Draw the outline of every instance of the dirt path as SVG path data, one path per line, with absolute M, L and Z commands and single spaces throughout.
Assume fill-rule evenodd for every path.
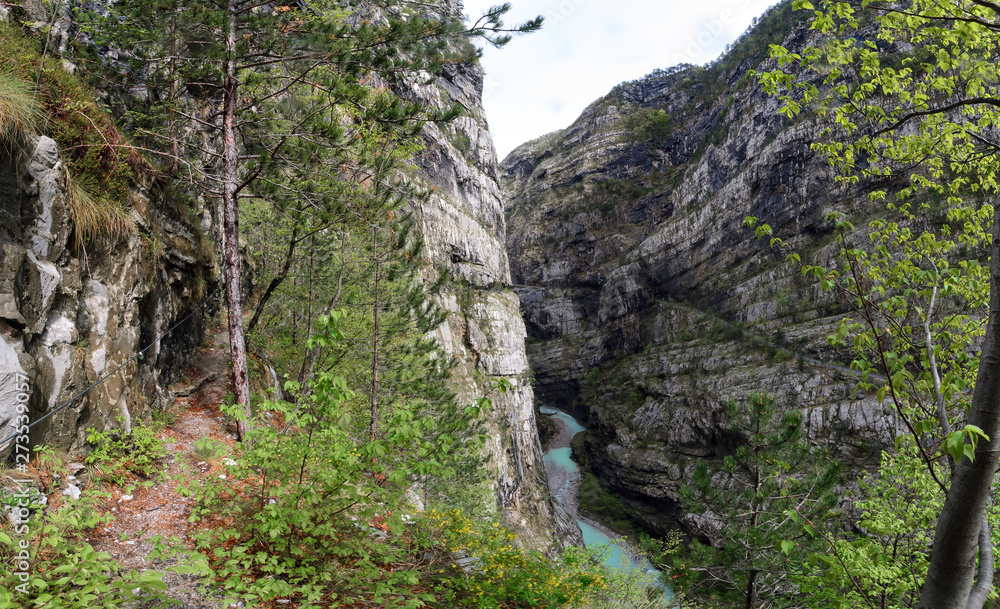
M 168 454 L 162 462 L 163 474 L 154 478 L 155 484 L 148 488 L 138 486 L 127 495 L 125 490 L 114 486 L 110 510 L 115 517 L 108 525 L 98 528 L 90 535 L 89 540 L 96 550 L 109 552 L 127 571 L 151 569 L 162 571 L 176 562 L 172 559 L 155 561 L 148 558 L 154 547 L 153 539 L 157 536 L 178 538 L 182 547 L 192 549 L 192 525 L 187 521 L 196 500 L 179 495 L 177 488 L 181 481 L 213 475 L 222 475 L 225 467 L 221 462 L 205 462 L 194 453 L 195 442 L 203 438 L 212 438 L 232 449 L 235 443 L 231 429 L 227 429 L 226 417 L 217 408 L 230 388 L 228 333 L 217 329 L 206 337 L 206 344 L 200 349 L 182 381 L 170 387 L 172 394 L 177 396 L 169 411 L 176 414 L 176 419 L 160 432 Z M 209 598 L 197 590 L 197 577 L 165 573 L 164 580 L 168 587 L 167 595 L 181 602 L 180 607 L 194 609 L 220 608 L 220 597 Z

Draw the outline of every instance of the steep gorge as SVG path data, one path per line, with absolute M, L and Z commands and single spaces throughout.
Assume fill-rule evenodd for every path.
M 749 72 L 774 66 L 766 54 L 769 42 L 800 49 L 810 37 L 785 4 L 774 7 L 722 58 L 708 67 L 682 66 L 621 85 L 588 107 L 570 127 L 520 146 L 502 162 L 512 274 L 529 334 L 528 351 L 540 404 L 567 410 L 588 424 L 584 448 L 598 478 L 623 501 L 631 516 L 651 532 L 664 533 L 680 524 L 699 531 L 698 524 L 678 510 L 678 494 L 699 458 L 719 459 L 735 446 L 721 409 L 727 399 L 742 400 L 751 390 L 772 393 L 782 409 L 803 409 L 809 436 L 827 443 L 854 468 L 869 465 L 898 432 L 891 408 L 854 389 L 857 379 L 846 366 L 847 354 L 830 347 L 825 340 L 847 308 L 835 295 L 822 292 L 742 223 L 747 216 L 760 217 L 808 263 L 829 264 L 837 258 L 832 225 L 824 220 L 831 211 L 876 213 L 866 207 L 865 184 L 852 191 L 836 185 L 824 159 L 810 151 L 816 125 L 782 118 L 779 101 L 766 95 Z

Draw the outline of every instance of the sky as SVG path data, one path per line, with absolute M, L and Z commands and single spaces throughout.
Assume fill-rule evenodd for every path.
M 657 69 L 665 69 L 679 63 L 704 64 L 714 59 L 776 0 L 510 0 L 513 6 L 504 21 L 510 26 L 541 14 L 546 19 L 541 31 L 515 38 L 502 49 L 485 48 L 482 63 L 485 69 L 484 104 L 500 160 L 522 143 L 570 125 L 588 105 L 622 82 L 637 79 Z M 464 0 L 464 13 L 473 20 L 503 0 Z

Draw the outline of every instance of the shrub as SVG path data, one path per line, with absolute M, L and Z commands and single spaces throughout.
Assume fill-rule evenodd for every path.
M 581 548 L 569 548 L 555 561 L 537 552 L 524 550 L 517 545 L 515 536 L 497 522 L 478 526 L 456 509 L 443 512 L 430 511 L 422 515 L 418 525 L 425 544 L 446 550 L 453 555 L 469 556 L 468 576 L 455 563 L 448 568 L 429 573 L 429 584 L 435 595 L 433 606 L 442 607 L 496 608 L 505 607 L 563 607 L 570 604 L 577 605 L 595 597 L 599 592 L 608 589 L 609 575 L 589 551 Z
M 151 416 L 154 425 L 161 426 L 168 426 L 174 424 L 177 419 L 177 412 L 171 409 L 154 409 Z
M 217 439 L 209 437 L 204 437 L 195 441 L 193 451 L 196 456 L 205 461 L 213 461 L 219 459 L 227 450 L 226 446 Z
M 662 109 L 644 108 L 639 109 L 625 119 L 625 125 L 637 141 L 655 142 L 666 139 L 670 134 L 673 127 L 671 117 Z
M 85 459 L 86 464 L 96 464 L 100 471 L 102 479 L 114 484 L 123 485 L 133 476 L 148 478 L 156 471 L 156 461 L 166 455 L 163 442 L 152 428 L 137 424 L 130 435 L 124 435 L 111 431 L 97 432 L 92 428 L 88 430 L 87 442 L 95 448 Z

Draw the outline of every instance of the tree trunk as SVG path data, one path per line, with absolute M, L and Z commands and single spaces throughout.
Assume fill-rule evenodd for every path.
M 342 233 L 341 248 L 341 264 L 338 276 L 337 287 L 336 291 L 329 301 L 324 311 L 323 315 L 329 315 L 333 308 L 339 303 L 343 288 L 343 283 L 346 266 L 346 233 Z M 303 387 L 303 391 L 309 391 L 304 386 L 312 379 L 317 362 L 321 352 L 321 347 L 317 344 L 308 352 L 308 364 L 300 383 Z
M 749 531 L 754 531 L 759 524 L 759 518 L 762 506 L 758 505 L 757 500 L 761 495 L 762 477 L 761 473 L 755 464 L 753 473 L 754 477 L 754 493 L 755 497 L 751 506 L 752 511 Z M 748 578 L 745 590 L 745 609 L 755 609 L 757 593 L 756 584 L 758 573 L 757 569 L 751 569 L 748 573 Z M 762 421 L 760 416 L 755 416 L 754 422 L 759 434 Z M 757 560 L 757 555 L 751 555 L 751 566 Z M 759 450 L 754 448 L 754 452 L 759 454 Z
M 258 303 L 254 314 L 246 329 L 247 334 L 252 333 L 269 300 L 273 293 L 287 277 L 294 254 L 297 241 L 297 235 L 298 227 L 295 227 L 293 231 L 282 269 L 279 272 L 271 281 Z
M 370 422 L 369 429 L 370 441 L 375 441 L 377 433 L 378 395 L 379 384 L 378 377 L 378 356 L 380 323 L 379 310 L 380 268 L 378 256 L 377 241 L 378 232 L 377 228 L 373 228 L 373 260 L 375 265 L 373 309 L 374 323 L 373 343 L 372 376 L 370 410 Z
M 970 596 L 977 571 L 975 562 L 985 508 L 996 469 L 1000 447 L 1000 197 L 994 203 L 993 235 L 990 266 L 990 312 L 981 354 L 980 365 L 972 400 L 969 423 L 980 427 L 989 438 L 978 443 L 974 463 L 965 458 L 958 463 L 936 528 L 930 564 L 918 607 L 922 609 L 981 609 L 983 595 Z M 983 551 L 982 559 L 991 560 L 992 553 Z
M 313 314 L 314 284 L 314 269 L 316 242 L 315 233 L 311 237 L 310 252 L 310 260 L 308 280 L 309 281 L 308 294 L 308 309 L 306 327 L 306 349 L 297 379 L 301 387 L 304 382 L 309 360 L 308 353 L 308 346 L 309 342 L 313 336 L 312 332 Z
M 988 521 L 984 513 L 981 523 L 978 542 L 979 546 L 979 564 L 976 576 L 976 582 L 966 606 L 969 609 L 979 609 L 985 606 L 992 588 L 994 571 L 992 540 Z
M 223 112 L 223 190 L 225 243 L 224 248 L 224 267 L 228 313 L 228 322 L 231 350 L 233 385 L 236 401 L 244 406 L 247 420 L 250 416 L 250 401 L 247 356 L 243 327 L 238 220 L 238 159 L 235 122 L 238 99 L 238 83 L 236 77 L 236 24 L 237 8 L 234 0 L 229 0 L 228 7 L 227 55 L 225 63 L 224 105 Z M 241 442 L 249 430 L 248 420 L 238 423 L 238 436 Z
M 756 587 L 755 587 L 758 571 L 752 569 L 748 574 L 748 580 L 745 592 L 745 609 L 755 609 L 756 605 Z

